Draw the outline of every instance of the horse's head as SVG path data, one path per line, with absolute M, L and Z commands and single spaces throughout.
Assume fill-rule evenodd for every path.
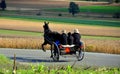
M 45 29 L 49 29 L 49 25 L 48 27 L 49 22 L 44 22 L 43 28 Z
M 44 27 L 44 33 L 46 33 L 51 32 L 51 31 L 48 25 L 50 23 L 48 22 L 44 22 L 43 29 Z

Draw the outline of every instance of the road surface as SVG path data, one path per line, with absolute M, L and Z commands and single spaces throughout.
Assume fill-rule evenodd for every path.
M 35 64 L 38 63 L 43 63 L 47 65 L 71 65 L 77 60 L 76 57 L 72 56 L 69 56 L 65 58 L 66 57 L 60 56 L 60 61 L 58 62 L 53 62 L 53 61 L 50 57 L 50 52 L 49 50 L 45 52 L 44 52 L 41 50 L 34 50 L 22 49 L 18 49 L 4 48 L 0 48 L 0 54 L 2 54 L 8 57 L 13 60 L 14 54 L 15 52 L 16 56 L 17 62 L 24 63 L 28 63 L 26 64 L 31 63 Z M 85 56 L 83 60 L 81 61 L 77 61 L 74 66 L 96 66 L 105 67 L 103 66 L 110 67 L 120 67 L 120 55 L 107 54 L 101 53 L 95 53 L 85 52 Z

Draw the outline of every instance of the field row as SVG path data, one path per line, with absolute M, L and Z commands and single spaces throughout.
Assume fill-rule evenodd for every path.
M 116 22 L 114 23 L 116 24 L 112 24 L 113 27 L 109 26 L 98 26 L 97 24 L 95 25 L 88 24 L 90 25 L 83 24 L 69 23 L 62 23 L 62 21 L 60 22 L 55 22 L 51 21 L 48 23 L 50 23 L 49 25 L 51 30 L 54 31 L 58 31 L 60 34 L 62 30 L 65 29 L 66 29 L 67 32 L 73 32 L 74 29 L 78 28 L 81 34 L 84 35 L 93 35 L 97 36 L 95 35 L 102 36 L 111 36 L 120 37 L 120 32 L 119 34 L 120 30 L 119 27 L 114 27 L 115 26 L 119 26 L 119 24 L 120 22 L 118 22 L 113 21 L 113 23 Z M 44 20 L 28 19 L 24 19 L 24 22 L 22 18 L 21 19 L 17 18 L 19 19 L 15 18 L 16 19 L 12 18 L 0 18 L 0 23 L 1 21 L 0 26 L 0 28 L 3 29 L 8 29 L 17 30 L 30 31 L 39 32 L 43 32 L 43 30 Z M 106 24 L 112 23 L 110 22 Z M 103 22 L 100 23 L 103 24 Z M 83 21 L 86 22 L 88 21 Z
M 99 39 L 89 38 L 90 39 L 86 38 L 82 38 L 81 40 L 85 42 L 86 47 L 86 51 L 93 52 L 98 52 L 107 53 L 120 54 L 120 50 L 118 49 L 120 49 L 119 44 L 120 46 L 120 40 L 116 40 L 102 39 L 104 40 Z M 36 38 L 31 38 L 33 37 L 29 38 L 25 37 L 27 38 L 13 38 L 1 37 L 0 40 L 0 47 L 3 48 L 14 48 L 29 49 L 41 49 L 41 44 L 42 44 L 44 39 L 42 38 L 44 37 Z M 44 48 L 49 49 L 50 49 L 50 46 L 48 45 Z

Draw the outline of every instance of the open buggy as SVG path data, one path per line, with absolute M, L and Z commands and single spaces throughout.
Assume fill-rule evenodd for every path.
M 44 43 L 42 44 L 42 48 L 44 51 L 44 45 L 49 44 L 51 45 L 51 58 L 53 58 L 53 61 L 59 61 L 60 55 L 75 55 L 78 61 L 80 61 L 84 58 L 85 46 L 84 42 L 80 41 L 80 46 L 72 45 L 63 45 L 59 43 L 60 42 L 56 40 L 60 39 L 60 35 L 58 32 L 54 32 L 50 30 L 48 24 L 50 24 L 45 22 L 45 25 L 43 26 L 44 30 Z M 59 38 L 57 38 L 58 36 Z
M 69 45 L 63 45 L 59 44 L 58 46 L 58 44 L 54 42 L 53 45 L 54 43 L 54 47 L 52 53 L 53 57 L 52 57 L 54 61 L 59 61 L 60 54 L 61 55 L 75 55 L 78 61 L 82 60 L 84 58 L 84 54 L 85 48 L 84 44 L 81 40 L 81 46 Z

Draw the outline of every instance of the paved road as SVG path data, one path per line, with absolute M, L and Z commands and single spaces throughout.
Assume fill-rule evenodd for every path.
M 50 51 L 43 52 L 42 50 L 34 50 L 16 49 L 0 48 L 0 54 L 4 54 L 5 55 L 11 59 L 13 60 L 14 54 L 14 53 L 16 54 L 17 62 L 26 63 L 32 63 L 36 64 L 37 63 L 41 63 L 43 62 L 47 65 L 70 65 L 74 63 L 75 61 L 76 60 L 77 60 L 76 57 L 71 56 L 67 57 L 66 58 L 61 56 L 60 59 L 60 61 L 58 62 L 53 62 L 51 58 L 50 57 Z M 99 53 L 90 53 L 86 52 L 85 55 L 84 59 L 82 61 L 78 61 L 76 62 L 75 66 L 82 66 L 80 65 L 85 66 L 99 66 L 104 67 L 102 66 L 113 67 L 120 67 L 120 55 L 107 54 Z

